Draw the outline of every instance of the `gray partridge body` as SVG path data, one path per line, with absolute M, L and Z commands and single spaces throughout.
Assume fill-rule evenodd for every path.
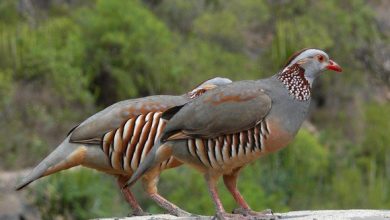
M 320 50 L 312 49 L 305 49 L 294 55 L 280 72 L 270 78 L 254 81 L 240 81 L 219 87 L 190 102 L 179 108 L 169 110 L 161 116 L 169 120 L 158 142 L 130 180 L 128 184 L 132 184 L 145 173 L 154 172 L 160 160 L 173 156 L 182 162 L 190 165 L 203 173 L 207 182 L 211 195 L 216 206 L 217 215 L 221 217 L 242 218 L 246 216 L 256 216 L 262 218 L 270 217 L 264 212 L 256 212 L 252 211 L 237 189 L 236 184 L 239 171 L 246 165 L 263 155 L 279 150 L 291 142 L 308 114 L 312 84 L 315 78 L 326 69 L 341 71 L 340 67 L 328 57 L 326 53 Z M 224 183 L 240 207 L 235 212 L 239 215 L 226 214 L 218 195 L 216 188 L 216 183 L 219 176 L 223 176 Z
M 79 165 L 95 169 L 115 176 L 125 198 L 132 208 L 135 215 L 143 215 L 144 213 L 129 189 L 123 189 L 124 185 L 138 167 L 150 150 L 161 133 L 166 124 L 161 118 L 162 112 L 174 106 L 182 105 L 193 99 L 218 86 L 231 83 L 231 80 L 224 78 L 216 77 L 201 84 L 193 90 L 186 94 L 180 96 L 160 95 L 122 101 L 112 105 L 90 117 L 70 131 L 65 140 L 50 154 L 40 163 L 36 166 L 30 174 L 22 180 L 16 189 L 21 189 L 39 178 Z M 172 157 L 162 162 L 159 170 L 144 177 L 145 190 L 149 193 L 150 197 L 163 207 L 169 209 L 172 214 L 181 215 L 186 215 L 187 213 L 171 204 L 158 194 L 156 185 L 161 170 L 178 166 L 182 164 Z

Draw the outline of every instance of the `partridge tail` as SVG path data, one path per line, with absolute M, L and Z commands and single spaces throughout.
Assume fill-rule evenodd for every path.
M 170 146 L 167 142 L 162 144 L 159 140 L 158 142 L 156 142 L 152 149 L 141 163 L 130 179 L 124 187 L 132 186 L 139 178 L 141 178 L 144 174 L 160 165 L 163 161 L 167 160 L 171 155 L 171 151 Z
M 67 137 L 61 144 L 33 169 L 29 175 L 24 178 L 16 187 L 16 190 L 20 190 L 34 181 L 40 178 L 60 171 L 66 169 L 79 165 L 83 162 L 85 156 L 86 150 L 87 150 L 85 146 L 78 144 L 69 143 L 69 137 Z

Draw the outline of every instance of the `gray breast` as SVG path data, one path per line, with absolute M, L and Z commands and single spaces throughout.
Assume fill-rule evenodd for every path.
M 257 81 L 259 84 L 266 92 L 271 98 L 272 102 L 272 106 L 267 118 L 276 118 L 281 124 L 282 128 L 291 134 L 295 135 L 306 118 L 308 114 L 310 103 L 310 98 L 304 101 L 298 100 L 291 95 L 289 93 L 284 84 L 280 82 L 277 78 L 273 77 Z

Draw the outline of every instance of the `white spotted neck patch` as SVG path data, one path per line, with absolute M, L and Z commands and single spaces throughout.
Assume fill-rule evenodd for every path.
M 298 64 L 294 64 L 284 69 L 283 72 L 279 73 L 277 77 L 286 87 L 289 91 L 290 95 L 299 100 L 302 101 L 308 100 L 311 96 L 310 85 L 307 79 L 305 78 L 304 73 L 304 69 L 299 66 Z

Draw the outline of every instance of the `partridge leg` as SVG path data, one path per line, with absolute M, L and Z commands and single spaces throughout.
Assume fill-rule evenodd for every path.
M 130 177 L 120 175 L 117 179 L 117 183 L 120 189 L 126 200 L 130 205 L 133 211 L 132 214 L 134 216 L 138 216 L 149 215 L 148 213 L 144 212 L 136 200 L 134 196 L 131 192 L 129 188 L 123 188 L 129 178 Z
M 148 194 L 150 198 L 156 202 L 159 206 L 166 210 L 171 214 L 180 217 L 185 217 L 192 216 L 192 214 L 181 209 L 179 207 L 172 203 L 167 200 L 158 193 L 157 185 L 159 177 L 159 174 L 151 175 L 152 172 L 144 176 L 143 181 L 143 185 L 145 190 Z
M 210 194 L 216 207 L 216 211 L 217 211 L 216 215 L 218 219 L 246 219 L 245 217 L 239 214 L 234 214 L 226 213 L 226 212 L 219 197 L 218 192 L 216 186 L 217 180 L 219 176 L 214 176 L 209 174 L 205 174 L 205 178 L 207 183 Z
M 239 170 L 236 170 L 236 171 L 229 175 L 225 175 L 223 176 L 224 182 L 225 185 L 233 197 L 240 207 L 234 210 L 233 213 L 245 215 L 243 216 L 254 216 L 258 217 L 255 219 L 276 219 L 276 217 L 272 215 L 272 211 L 269 209 L 259 212 L 253 211 L 249 206 L 240 193 L 237 188 L 237 181 Z

